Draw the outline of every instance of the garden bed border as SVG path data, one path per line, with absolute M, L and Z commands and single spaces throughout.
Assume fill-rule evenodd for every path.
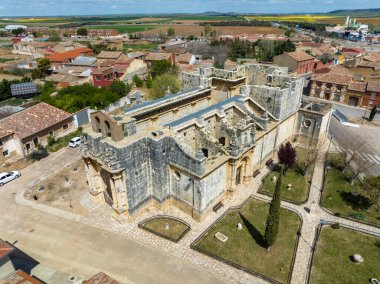
M 268 200 L 263 199 L 253 195 L 251 195 L 246 199 L 238 206 L 231 206 L 220 216 L 190 244 L 190 248 L 214 259 L 236 268 L 240 270 L 260 278 L 271 283 L 276 284 L 280 284 L 284 283 L 274 279 L 250 269 L 247 268 L 228 260 L 211 253 L 203 250 L 197 247 L 196 248 L 196 243 L 205 236 L 212 227 L 229 213 L 232 211 L 241 209 L 247 202 L 253 199 L 262 202 L 269 203 Z M 291 265 L 287 279 L 286 284 L 291 282 L 296 256 L 298 249 L 300 234 L 297 233 L 295 245 L 292 256 Z M 282 208 L 289 210 L 297 214 L 300 219 L 300 224 L 299 231 L 301 231 L 303 223 L 303 219 L 301 215 L 295 210 L 281 203 Z

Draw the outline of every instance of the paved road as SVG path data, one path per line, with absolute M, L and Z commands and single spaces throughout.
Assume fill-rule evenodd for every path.
M 352 127 L 348 127 L 343 125 L 334 117 L 332 117 L 329 131 L 330 135 L 334 135 L 334 140 L 338 146 L 343 143 L 343 139 L 349 139 L 357 136 L 364 137 L 367 141 L 366 145 L 361 149 L 359 154 L 373 166 L 368 170 L 367 174 L 374 175 L 380 175 L 380 127 L 376 126 L 361 126 L 358 128 Z
M 2 187 L 0 191 L 0 237 L 12 243 L 16 241 L 17 246 L 42 264 L 51 268 L 75 275 L 87 277 L 100 271 L 104 271 L 124 283 L 228 283 L 228 281 L 192 265 L 188 262 L 139 243 L 123 235 L 106 231 L 80 223 L 67 220 L 24 206 L 18 205 L 15 201 L 15 195 L 23 191 L 26 185 L 37 179 L 41 179 L 57 171 L 79 158 L 77 150 L 71 149 L 65 149 L 22 171 L 22 177 Z

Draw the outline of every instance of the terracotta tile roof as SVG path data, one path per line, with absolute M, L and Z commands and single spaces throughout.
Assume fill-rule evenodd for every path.
M 294 51 L 296 52 L 292 52 L 286 53 L 286 54 L 291 57 L 297 61 L 301 61 L 312 60 L 314 59 L 314 57 L 305 52 L 301 51 Z
M 373 53 L 367 56 L 363 57 L 365 60 L 373 62 L 380 62 L 380 52 L 376 52 L 378 53 Z
M 150 61 L 169 60 L 170 60 L 171 54 L 169 53 L 155 53 L 151 52 L 146 56 L 145 60 Z
M 318 69 L 313 72 L 315 76 L 319 76 L 321 74 L 332 73 L 345 76 L 350 76 L 352 77 L 353 75 L 349 69 L 344 67 L 341 65 L 334 65 L 319 69 Z
M 358 92 L 362 92 L 364 93 L 366 91 L 367 83 L 363 82 L 351 82 L 351 83 L 348 88 L 348 90 L 356 91 Z
M 323 44 L 322 43 L 306 42 L 302 42 L 300 45 L 300 46 L 305 47 L 319 48 L 322 47 Z
M 85 47 L 81 47 L 83 48 L 79 48 L 64 52 L 60 53 L 50 54 L 52 55 L 46 55 L 50 60 L 52 62 L 63 62 L 68 59 L 74 59 L 79 56 L 85 54 L 92 53 L 93 51 L 92 49 Z
M 118 59 L 123 53 L 124 52 L 108 51 L 101 51 L 97 56 L 97 58 L 102 59 Z
M 0 281 L 0 284 L 41 284 L 43 283 L 21 270 L 18 270 L 8 275 Z
M 314 76 L 312 80 L 315 81 L 326 83 L 329 83 L 333 84 L 349 86 L 352 81 L 352 77 L 350 76 L 340 75 L 333 73 L 330 72 L 319 76 Z
M 380 82 L 368 82 L 367 87 L 367 91 L 372 92 L 380 93 Z
M 106 274 L 102 272 L 100 272 L 98 273 L 89 279 L 82 282 L 84 284 L 122 284 Z
M 6 242 L 0 239 L 0 260 L 4 257 L 10 253 L 14 250 L 14 247 L 13 247 Z
M 13 132 L 19 139 L 25 138 L 33 134 L 52 126 L 56 124 L 72 117 L 70 113 L 64 111 L 45 103 L 40 103 L 38 104 L 19 112 L 0 120 L 0 128 Z

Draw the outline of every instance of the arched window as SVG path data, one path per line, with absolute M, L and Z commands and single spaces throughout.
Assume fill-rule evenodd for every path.
M 101 132 L 100 119 L 99 118 L 95 116 L 96 126 L 95 127 L 97 132 L 100 133 Z
M 220 137 L 219 139 L 219 143 L 223 145 L 224 147 L 226 144 L 226 138 L 224 137 Z
M 208 158 L 209 154 L 209 153 L 208 149 L 203 148 L 201 149 L 205 157 Z
M 111 137 L 111 129 L 110 125 L 108 121 L 105 121 L 106 131 L 108 137 Z

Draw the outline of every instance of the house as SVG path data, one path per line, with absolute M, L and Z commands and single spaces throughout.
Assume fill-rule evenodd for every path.
M 103 272 L 100 272 L 96 274 L 89 279 L 82 282 L 82 284 L 121 284 L 121 283 L 112 278 Z
M 74 66 L 89 67 L 96 67 L 97 65 L 97 59 L 96 57 L 82 56 L 77 56 L 70 64 L 70 66 Z
M 124 74 L 120 76 L 120 80 L 124 81 L 125 83 L 130 84 L 133 82 L 133 76 L 137 76 L 141 79 L 146 79 L 148 72 L 146 63 L 143 60 L 139 59 L 132 59 L 128 58 L 127 60 L 121 59 L 117 60 L 114 67 L 116 69 L 118 69 L 118 74 Z
M 93 54 L 93 50 L 89 48 L 85 47 L 81 47 L 83 48 L 77 48 L 69 51 L 47 55 L 45 57 L 49 58 L 50 61 L 52 66 L 52 69 L 57 69 L 61 68 L 66 65 L 70 65 L 78 56 L 92 56 Z
M 377 80 L 378 82 L 380 78 L 379 74 L 380 68 L 380 52 L 375 52 L 377 53 L 372 53 L 368 55 L 357 57 L 347 61 L 342 64 L 346 67 L 349 68 L 351 72 L 361 77 L 362 80 L 373 81 Z
M 2 284 L 1 279 L 7 275 L 15 271 L 15 269 L 10 257 L 13 251 L 14 253 L 15 249 L 13 246 L 1 239 L 0 240 L 0 284 L 1 282 Z
M 0 150 L 2 154 L 0 156 L 0 161 L 15 156 L 25 157 L 37 148 L 38 144 L 45 145 L 47 142 L 48 135 L 61 136 L 73 130 L 73 119 L 71 114 L 45 103 L 39 103 L 0 120 Z
M 315 71 L 311 80 L 310 83 L 309 95 L 313 97 L 317 97 L 329 100 L 336 101 L 353 106 L 361 106 L 365 107 L 380 103 L 380 83 L 376 82 L 370 82 L 356 81 L 354 78 L 354 74 L 342 66 L 337 65 Z
M 239 63 L 230 60 L 226 60 L 224 64 L 224 69 L 227 70 L 233 70 L 238 64 Z
M 0 119 L 4 118 L 20 111 L 24 110 L 25 108 L 18 106 L 5 105 L 0 107 Z
M 136 59 L 140 59 L 145 60 L 146 57 L 148 53 L 146 52 L 137 51 L 135 52 L 131 52 L 126 55 L 130 58 Z
M 114 80 L 118 78 L 117 75 L 114 70 L 114 67 L 97 67 L 99 68 L 94 68 L 92 72 L 93 81 L 93 85 L 97 87 L 104 87 L 109 86 L 112 82 Z
M 33 277 L 21 270 L 17 270 L 17 271 L 11 273 L 2 279 L 0 277 L 0 283 L 3 284 L 43 284 L 43 282 L 42 282 L 37 279 Z
M 158 46 L 159 50 L 161 51 L 172 52 L 177 50 L 178 49 L 187 48 L 187 43 L 189 42 L 178 39 L 173 39 L 175 40 L 171 40 L 159 45 Z
M 149 52 L 145 58 L 145 62 L 147 63 L 148 67 L 152 67 L 151 66 L 154 61 L 159 61 L 166 60 L 170 62 L 173 66 L 175 63 L 175 58 L 174 54 L 170 53 L 153 52 Z
M 305 52 L 301 51 L 296 51 L 294 52 L 285 53 L 281 55 L 275 56 L 273 60 L 274 64 L 283 67 L 288 67 L 289 72 L 294 72 L 300 75 L 300 74 L 311 73 L 314 67 L 314 57 Z
M 48 81 L 55 82 L 58 88 L 64 88 L 64 87 L 80 85 L 87 83 L 92 83 L 92 68 L 84 66 L 69 66 L 71 67 L 66 67 L 59 69 L 54 70 L 52 75 L 46 77 L 43 81 Z
M 344 56 L 345 60 L 349 60 L 360 56 L 364 54 L 365 52 L 365 51 L 359 48 L 356 48 L 353 47 L 349 48 L 342 48 L 340 52 Z
M 88 36 L 93 37 L 114 37 L 119 35 L 119 32 L 115 29 L 89 29 L 88 32 Z
M 21 98 L 28 98 L 36 96 L 39 94 L 36 84 L 32 82 L 29 82 L 25 83 L 11 84 L 11 89 L 12 97 Z
M 175 60 L 176 64 L 185 64 L 194 65 L 197 61 L 195 55 L 188 53 L 182 53 L 184 54 L 179 54 L 175 56 Z
M 84 45 L 77 43 L 69 41 L 64 41 L 66 42 L 61 42 L 54 46 L 53 49 L 56 53 L 60 53 L 73 50 L 79 48 L 85 47 Z
M 32 57 L 34 59 L 42 58 L 46 55 L 54 53 L 54 50 L 51 48 L 55 45 L 54 44 L 47 42 L 25 42 L 21 41 L 14 44 L 13 45 L 12 53 L 17 54 L 27 55 Z
M 127 55 L 120 51 L 101 51 L 97 56 L 97 62 L 98 66 L 103 67 L 108 67 L 113 66 L 119 59 L 119 62 L 129 59 Z

